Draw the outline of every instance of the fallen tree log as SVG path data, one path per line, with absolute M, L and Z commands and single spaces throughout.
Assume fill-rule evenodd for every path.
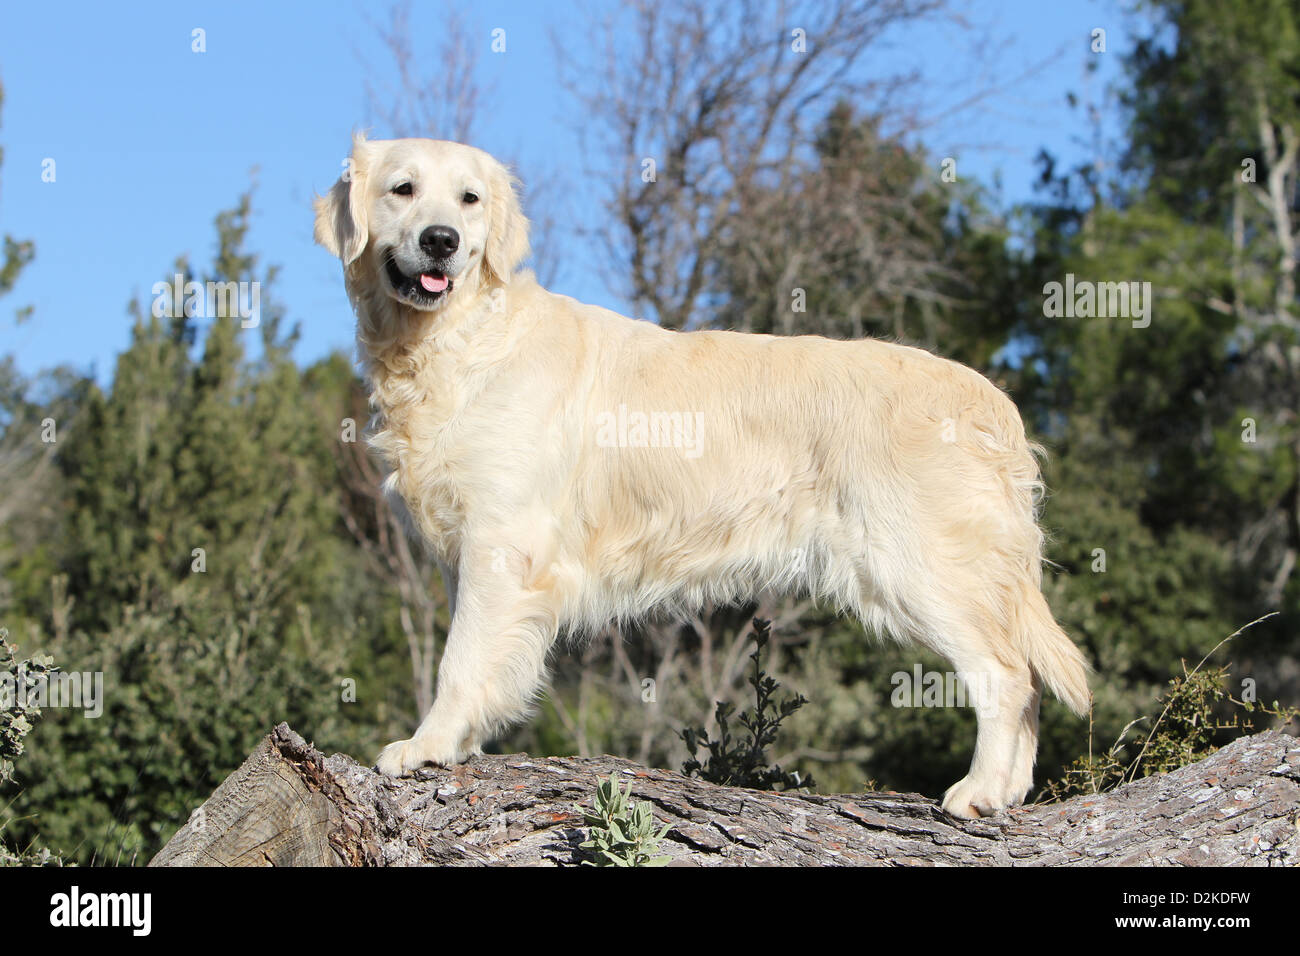
M 672 825 L 659 850 L 677 865 L 1293 865 L 1300 863 L 1300 740 L 1277 730 L 1237 740 L 1203 761 L 1166 775 L 1145 778 L 1107 793 L 1007 812 L 978 822 L 950 819 L 931 798 L 899 793 L 836 795 L 761 792 L 715 785 L 611 757 L 478 756 L 458 768 L 425 768 L 404 779 L 385 778 L 341 753 L 326 757 L 281 723 L 192 816 L 151 862 L 150 866 L 572 865 L 587 858 L 579 846 L 588 836 L 578 804 L 590 808 L 596 785 L 613 771 L 632 785 L 633 799 L 650 801 L 658 821 Z

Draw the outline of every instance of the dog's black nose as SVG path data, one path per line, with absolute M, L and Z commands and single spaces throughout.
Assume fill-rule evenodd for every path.
M 446 226 L 430 226 L 423 230 L 419 239 L 419 245 L 424 252 L 436 258 L 446 258 L 455 253 L 459 245 L 459 236 L 456 230 Z

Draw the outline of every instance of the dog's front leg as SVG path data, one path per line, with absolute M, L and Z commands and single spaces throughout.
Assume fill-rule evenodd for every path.
M 426 763 L 455 764 L 480 751 L 483 743 L 511 724 L 525 717 L 544 679 L 546 658 L 557 634 L 557 607 L 549 590 L 526 585 L 514 562 L 503 567 L 500 557 L 464 552 L 457 574 L 455 610 L 437 678 L 436 701 L 413 736 L 384 747 L 375 765 L 384 774 L 399 775 Z

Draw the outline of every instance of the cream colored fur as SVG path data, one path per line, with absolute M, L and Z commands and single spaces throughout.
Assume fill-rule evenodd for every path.
M 1032 783 L 1040 692 L 1044 683 L 1078 713 L 1089 707 L 1085 659 L 1054 621 L 1040 589 L 1042 537 L 1035 518 L 1041 483 L 1035 455 L 1012 401 L 977 372 L 923 351 L 884 342 L 666 330 L 546 291 L 517 266 L 527 253 L 527 229 L 509 172 L 485 152 L 453 143 L 427 140 L 369 141 L 356 137 L 350 173 L 316 204 L 316 238 L 344 262 L 346 286 L 358 318 L 357 340 L 378 417 L 373 443 L 393 469 L 388 483 L 448 572 L 455 607 L 432 708 L 412 737 L 385 747 L 377 766 L 398 775 L 426 762 L 455 764 L 526 714 L 543 688 L 547 656 L 560 632 L 595 631 L 610 620 L 747 600 L 765 592 L 807 591 L 885 634 L 919 643 L 943 655 L 961 675 L 996 688 L 992 706 L 982 706 L 970 773 L 946 792 L 943 806 L 958 816 L 987 814 L 1022 801 Z M 429 225 L 450 226 L 463 237 L 448 292 L 434 305 L 413 306 L 394 291 L 383 264 L 394 248 L 408 254 Z M 618 424 L 658 414 L 651 437 Z M 410 197 L 390 192 L 398 181 L 412 183 Z

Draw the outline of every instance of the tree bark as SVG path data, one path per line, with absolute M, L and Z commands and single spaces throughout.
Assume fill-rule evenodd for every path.
M 342 753 L 326 757 L 282 722 L 155 856 L 150 866 L 235 866 L 572 865 L 586 858 L 579 846 L 587 837 L 578 803 L 590 808 L 596 784 L 613 771 L 632 786 L 634 800 L 650 800 L 659 823 L 673 826 L 659 848 L 676 865 L 726 866 L 765 865 L 1288 865 L 1300 864 L 1300 740 L 1277 730 L 1239 739 L 1199 763 L 1096 795 L 1014 810 L 978 822 L 950 819 L 929 797 L 896 793 L 829 795 L 761 792 L 715 785 L 611 757 L 477 756 L 461 767 L 423 769 L 404 779 L 385 778 Z

